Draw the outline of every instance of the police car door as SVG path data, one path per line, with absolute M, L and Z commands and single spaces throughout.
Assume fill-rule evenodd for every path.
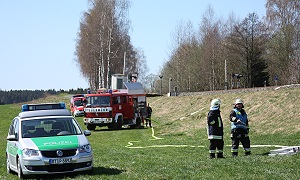
M 10 164 L 14 167 L 16 167 L 17 164 L 16 159 L 18 147 L 19 132 L 19 121 L 16 117 L 12 122 L 10 126 L 9 133 L 8 131 L 8 136 L 12 137 L 13 136 L 16 138 L 13 140 L 7 140 L 7 153 L 9 160 Z

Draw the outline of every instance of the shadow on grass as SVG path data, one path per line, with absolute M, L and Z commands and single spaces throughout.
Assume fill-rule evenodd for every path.
M 247 156 L 252 157 L 264 156 L 268 156 L 270 152 L 264 152 L 262 153 L 253 153 L 250 155 Z M 239 156 L 246 156 L 242 154 L 240 155 L 239 153 Z
M 79 176 L 84 175 L 91 176 L 108 175 L 116 175 L 120 174 L 125 171 L 115 168 L 96 167 L 95 167 L 93 168 L 93 172 L 81 172 L 71 173 L 59 174 L 41 175 L 34 175 L 26 177 L 25 175 L 24 179 L 33 179 L 31 178 L 37 179 L 41 179 L 39 180 L 46 179 L 57 179 L 57 180 L 61 179 L 70 178 L 75 179 Z
M 257 155 L 264 156 L 268 156 L 270 152 L 267 152 L 263 153 Z
M 107 175 L 116 175 L 120 174 L 126 170 L 122 170 L 115 168 L 110 168 L 98 167 L 94 167 L 93 174 L 94 175 L 102 175 L 100 174 Z

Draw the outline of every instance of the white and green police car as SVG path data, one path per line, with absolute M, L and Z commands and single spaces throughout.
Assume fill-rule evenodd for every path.
M 91 132 L 87 130 L 83 131 L 76 120 L 66 108 L 65 103 L 48 103 L 44 104 L 26 104 L 22 106 L 22 110 L 17 117 L 14 118 L 10 126 L 7 138 L 6 159 L 7 157 L 7 172 L 16 171 L 20 179 L 21 177 L 26 175 L 43 174 L 51 174 L 82 171 L 91 172 L 93 168 L 93 155 L 91 146 L 86 136 L 91 135 Z

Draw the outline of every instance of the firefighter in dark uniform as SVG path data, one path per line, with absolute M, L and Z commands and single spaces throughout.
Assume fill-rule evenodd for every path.
M 244 150 L 244 152 L 246 156 L 251 154 L 250 147 L 250 139 L 248 133 L 249 133 L 249 129 L 248 118 L 246 113 L 244 109 L 243 101 L 240 99 L 236 99 L 233 110 L 231 112 L 229 117 L 231 122 L 231 133 L 232 145 L 231 150 L 233 158 L 234 157 L 238 156 L 238 152 L 239 142 L 241 142 L 243 146 Z
M 146 127 L 147 127 L 149 123 L 150 129 L 152 127 L 151 120 L 152 109 L 149 104 L 148 102 L 147 106 L 146 110 L 147 108 L 147 114 L 145 120 L 146 118 Z
M 221 102 L 220 99 L 214 99 L 211 101 L 211 105 L 210 110 L 207 116 L 207 128 L 208 138 L 210 142 L 209 151 L 209 157 L 212 158 L 210 159 L 215 158 L 215 153 L 217 153 L 217 158 L 224 158 L 223 153 L 224 144 L 223 135 L 223 124 L 222 119 L 220 113 L 220 106 Z

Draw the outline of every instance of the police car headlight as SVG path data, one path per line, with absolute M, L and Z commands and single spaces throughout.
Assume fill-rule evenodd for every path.
M 23 153 L 24 157 L 39 156 L 39 151 L 37 150 L 25 148 L 24 150 L 23 148 Z
M 84 152 L 90 153 L 91 152 L 91 148 L 90 144 L 87 144 L 79 147 L 79 152 L 82 153 L 86 153 Z

